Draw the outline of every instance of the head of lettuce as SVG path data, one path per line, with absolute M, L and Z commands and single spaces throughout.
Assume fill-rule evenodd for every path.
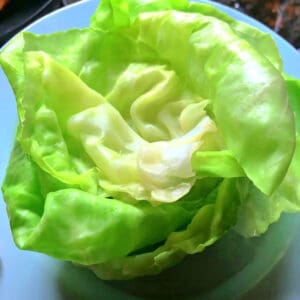
M 15 92 L 19 118 L 16 140 L 2 188 L 14 239 L 18 247 L 36 251 L 91 268 L 99 277 L 106 279 L 122 279 L 158 273 L 183 259 L 186 255 L 200 252 L 220 238 L 231 228 L 248 238 L 265 232 L 270 224 L 278 220 L 282 211 L 295 212 L 300 210 L 299 187 L 299 153 L 297 131 L 299 81 L 283 74 L 281 58 L 271 37 L 248 25 L 236 21 L 209 5 L 179 0 L 125 0 L 119 1 L 103 0 L 93 16 L 89 27 L 44 35 L 24 33 L 13 39 L 0 53 L 0 62 Z

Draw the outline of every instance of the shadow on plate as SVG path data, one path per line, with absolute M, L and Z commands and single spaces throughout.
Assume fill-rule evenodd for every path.
M 250 292 L 245 298 L 241 296 L 254 287 L 271 271 L 274 265 L 280 260 L 291 244 L 299 227 L 300 215 L 284 215 L 281 220 L 270 227 L 268 233 L 258 238 L 245 239 L 233 231 L 228 232 L 219 242 L 199 254 L 187 257 L 182 263 L 156 276 L 149 276 L 132 280 L 122 281 L 101 281 L 91 271 L 65 263 L 60 270 L 58 280 L 60 290 L 65 300 L 94 300 L 103 299 L 112 300 L 123 299 L 192 299 L 215 300 L 250 299 L 272 299 L 274 298 L 260 296 L 259 292 L 266 296 L 267 291 Z M 281 282 L 286 266 L 276 266 L 275 278 L 272 278 L 272 282 Z
M 299 257 L 300 249 L 300 226 L 290 246 L 284 255 L 282 259 L 278 262 L 270 273 L 253 289 L 248 292 L 243 296 L 241 300 L 254 300 L 252 299 L 261 300 L 266 300 L 264 299 L 273 300 L 281 300 L 285 299 L 292 300 L 298 300 L 300 293 L 299 277 L 300 263 Z

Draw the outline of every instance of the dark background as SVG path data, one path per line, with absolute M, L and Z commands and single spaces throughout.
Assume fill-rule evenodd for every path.
M 286 39 L 298 49 L 300 48 L 300 0 L 218 0 L 217 2 L 233 7 L 255 18 L 262 22 L 268 26 Z

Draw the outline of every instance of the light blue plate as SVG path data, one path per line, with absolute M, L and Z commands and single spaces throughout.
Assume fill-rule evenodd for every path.
M 131 299 L 135 298 L 129 295 L 114 285 L 98 280 L 91 274 L 40 254 L 18 250 L 14 245 L 10 231 L 4 202 L 0 195 L 0 300 L 63 300 L 85 299 L 89 300 L 100 299 Z M 275 286 L 270 285 L 270 291 L 268 299 L 285 300 L 300 300 L 300 288 L 298 282 L 300 275 L 300 231 L 297 227 L 299 216 L 285 216 L 279 223 L 275 225 L 266 237 L 260 243 L 249 265 L 208 293 L 199 295 L 195 299 L 234 299 L 241 293 L 251 288 L 267 274 L 286 250 L 290 241 L 294 240 L 288 256 L 284 258 L 284 265 L 280 271 L 280 283 Z M 5 170 L 14 139 L 17 117 L 14 96 L 4 73 L 0 69 L 0 182 L 3 181 Z M 51 14 L 28 27 L 26 30 L 38 33 L 46 33 L 78 27 L 86 27 L 89 23 L 89 19 L 98 4 L 98 0 L 92 0 L 78 3 Z M 213 3 L 218 7 L 236 19 L 246 22 L 272 34 L 279 48 L 284 61 L 285 72 L 300 79 L 300 55 L 291 45 L 260 23 L 238 12 L 224 6 Z M 257 294 L 256 299 L 264 299 L 261 295 Z M 276 290 L 276 296 L 272 291 Z M 212 3 L 208 1 L 201 2 Z

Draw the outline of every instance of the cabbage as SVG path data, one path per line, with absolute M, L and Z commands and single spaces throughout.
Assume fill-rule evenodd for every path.
M 297 97 L 300 90 L 299 81 L 283 73 L 281 58 L 272 37 L 246 24 L 236 21 L 210 5 L 178 0 L 121 0 L 103 0 L 93 16 L 89 27 L 44 35 L 37 35 L 27 32 L 19 34 L 0 53 L 0 62 L 15 92 L 19 118 L 16 140 L 2 188 L 16 245 L 21 248 L 40 252 L 90 268 L 102 279 L 122 279 L 158 273 L 183 259 L 186 255 L 200 252 L 218 240 L 231 228 L 247 237 L 263 234 L 273 222 L 278 220 L 282 212 L 296 212 L 300 210 L 299 189 L 296 183 L 299 179 L 299 103 Z

